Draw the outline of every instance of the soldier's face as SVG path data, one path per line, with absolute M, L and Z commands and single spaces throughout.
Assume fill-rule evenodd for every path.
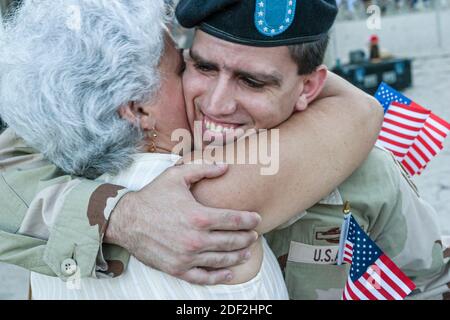
M 298 105 L 304 90 L 304 77 L 297 74 L 298 67 L 291 57 L 287 47 L 265 48 L 249 47 L 228 42 L 211 36 L 198 30 L 192 49 L 186 55 L 186 70 L 183 77 L 183 81 L 188 117 L 192 128 L 193 121 L 201 121 L 203 136 L 208 138 L 220 136 L 221 139 L 229 138 L 234 132 L 238 135 L 248 129 L 267 129 L 275 127 L 290 117 L 296 109 L 304 109 L 305 105 Z

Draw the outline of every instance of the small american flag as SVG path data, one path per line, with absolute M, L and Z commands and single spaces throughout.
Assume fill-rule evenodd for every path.
M 398 161 L 402 161 L 405 156 L 424 126 L 431 113 L 432 112 L 417 105 L 411 105 L 409 106 L 395 102 L 393 102 L 385 114 L 385 117 L 377 144 L 378 145 L 392 152 Z
M 379 146 L 392 152 L 397 160 L 401 163 L 408 173 L 412 176 L 416 174 L 420 175 L 426 167 L 429 162 L 443 149 L 443 143 L 450 131 L 450 124 L 437 116 L 430 111 L 409 99 L 386 84 L 382 82 L 375 96 L 385 109 L 385 117 L 377 144 Z
M 384 108 L 385 112 L 387 111 L 390 106 L 392 102 L 397 102 L 405 105 L 409 105 L 413 102 L 405 96 L 388 85 L 386 83 L 382 82 L 379 87 L 376 93 L 375 94 L 375 98 L 381 103 Z
M 341 240 L 338 259 L 338 264 L 345 262 L 351 264 L 348 279 L 343 294 L 343 300 L 402 300 L 415 289 L 415 285 L 395 264 L 368 236 L 358 224 L 350 213 L 346 215 L 341 231 Z

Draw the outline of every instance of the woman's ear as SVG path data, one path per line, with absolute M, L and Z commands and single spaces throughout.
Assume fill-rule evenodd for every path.
M 131 102 L 119 108 L 119 113 L 120 117 L 126 120 L 132 124 L 137 125 L 143 130 L 153 130 L 156 124 L 155 120 L 150 114 L 145 111 L 147 108 L 140 105 L 134 102 Z
M 139 115 L 138 115 L 136 110 L 133 109 L 135 109 L 134 102 L 129 102 L 128 104 L 124 105 L 119 108 L 119 114 L 122 119 L 126 120 L 132 124 L 136 124 L 139 120 Z
M 312 102 L 316 99 L 323 89 L 327 76 L 328 71 L 326 65 L 320 65 L 314 72 L 307 76 L 304 80 L 303 87 L 303 91 L 298 100 L 296 107 L 296 111 L 304 111 L 308 106 Z

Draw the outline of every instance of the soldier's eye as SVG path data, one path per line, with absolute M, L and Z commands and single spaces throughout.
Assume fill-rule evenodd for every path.
M 201 72 L 206 73 L 210 72 L 215 71 L 215 68 L 213 66 L 206 64 L 199 63 L 195 63 L 194 65 L 195 69 Z
M 244 77 L 240 79 L 242 80 L 242 82 L 247 86 L 254 89 L 260 89 L 264 88 L 265 84 L 266 83 L 257 80 L 245 77 Z

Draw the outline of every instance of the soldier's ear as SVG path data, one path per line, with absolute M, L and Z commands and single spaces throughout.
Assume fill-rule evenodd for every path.
M 303 111 L 307 109 L 308 105 L 308 101 L 307 97 L 303 92 L 299 97 L 298 99 L 295 107 L 295 111 Z
M 304 78 L 303 85 L 303 91 L 299 98 L 299 101 L 297 102 L 296 109 L 298 111 L 302 111 L 306 109 L 308 105 L 318 97 L 324 87 L 327 76 L 328 71 L 326 65 L 321 65 L 312 73 Z

